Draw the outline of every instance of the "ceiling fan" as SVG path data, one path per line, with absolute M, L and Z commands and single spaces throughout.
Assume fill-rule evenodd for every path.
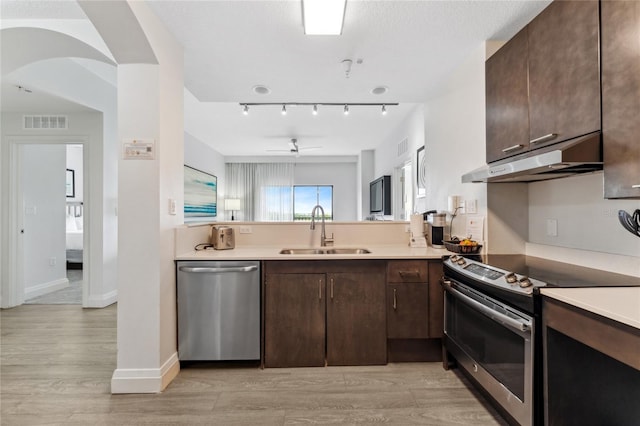
M 288 152 L 296 156 L 300 156 L 300 152 L 307 151 L 317 150 L 323 148 L 319 146 L 307 147 L 300 147 L 297 142 L 297 138 L 291 138 L 289 145 L 289 150 L 283 149 L 270 149 L 266 151 L 273 152 Z

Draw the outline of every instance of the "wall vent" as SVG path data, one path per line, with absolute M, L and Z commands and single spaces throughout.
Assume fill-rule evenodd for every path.
M 398 157 L 403 155 L 404 154 L 408 151 L 408 139 L 405 139 L 399 143 L 397 147 L 397 155 Z
M 51 129 L 56 129 L 60 130 L 68 128 L 68 121 L 67 116 L 63 115 L 23 115 L 23 129 L 34 129 L 38 130 Z

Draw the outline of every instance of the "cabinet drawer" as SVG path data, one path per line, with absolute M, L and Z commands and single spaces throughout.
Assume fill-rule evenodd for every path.
M 388 262 L 387 271 L 387 282 L 390 283 L 415 282 L 428 282 L 428 262 L 425 260 L 394 260 Z

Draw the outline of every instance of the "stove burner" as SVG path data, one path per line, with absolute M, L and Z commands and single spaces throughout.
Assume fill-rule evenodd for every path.
M 506 276 L 505 274 L 505 279 L 508 283 L 513 284 L 515 284 L 518 280 L 516 274 L 512 272 L 509 272 Z

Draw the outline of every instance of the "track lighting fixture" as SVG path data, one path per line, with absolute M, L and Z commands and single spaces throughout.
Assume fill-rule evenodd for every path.
M 336 103 L 310 102 L 295 102 L 273 103 L 239 103 L 242 109 L 244 115 L 248 115 L 249 107 L 264 106 L 281 106 L 281 115 L 287 115 L 287 106 L 312 106 L 312 115 L 318 115 L 318 106 L 342 107 L 344 115 L 349 115 L 351 107 L 380 107 L 382 115 L 386 115 L 388 106 L 396 106 L 400 104 L 396 103 Z

